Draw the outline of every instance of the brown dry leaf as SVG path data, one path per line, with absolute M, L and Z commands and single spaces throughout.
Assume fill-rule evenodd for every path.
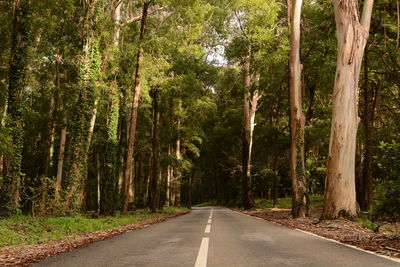
M 369 229 L 362 227 L 359 223 L 343 219 L 339 219 L 330 221 L 320 221 L 316 218 L 319 218 L 321 213 L 321 209 L 311 209 L 311 216 L 307 218 L 295 219 L 292 218 L 289 210 L 269 209 L 266 210 L 253 210 L 247 211 L 235 210 L 243 213 L 270 221 L 293 228 L 309 232 L 331 239 L 367 250 L 377 252 L 377 253 L 400 258 L 400 239 L 380 233 L 377 233 Z

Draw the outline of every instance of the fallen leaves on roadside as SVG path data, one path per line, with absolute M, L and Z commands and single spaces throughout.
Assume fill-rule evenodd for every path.
M 72 238 L 48 242 L 36 245 L 31 245 L 19 248 L 6 249 L 0 253 L 0 266 L 29 266 L 36 262 L 37 262 L 46 258 L 70 251 L 73 249 L 87 246 L 92 243 L 103 240 L 128 232 L 138 229 L 144 228 L 152 224 L 158 223 L 177 216 L 191 212 L 189 210 L 152 219 L 145 220 L 145 221 L 106 230 L 85 233 L 76 238 Z
M 369 229 L 362 227 L 359 223 L 343 219 L 319 221 L 320 210 L 312 210 L 313 216 L 306 218 L 293 219 L 290 214 L 290 210 L 274 209 L 268 209 L 266 210 L 255 210 L 245 211 L 235 210 L 243 213 L 277 223 L 285 226 L 313 233 L 317 235 L 361 248 L 366 250 L 373 251 L 379 254 L 396 257 L 400 258 L 400 239 L 395 237 L 375 232 Z

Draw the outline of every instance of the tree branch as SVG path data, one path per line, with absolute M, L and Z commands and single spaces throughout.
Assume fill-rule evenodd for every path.
M 123 23 L 116 23 L 120 26 L 124 26 L 131 23 L 136 22 L 141 20 L 142 16 L 143 15 L 138 15 L 140 16 L 137 16 L 130 18 Z M 148 12 L 148 16 L 149 15 L 153 14 L 159 11 L 161 11 L 167 8 L 166 6 L 162 6 Z
M 367 33 L 369 32 L 371 20 L 372 13 L 374 0 L 365 0 L 364 3 L 362 15 L 361 20 L 361 24 L 364 28 Z

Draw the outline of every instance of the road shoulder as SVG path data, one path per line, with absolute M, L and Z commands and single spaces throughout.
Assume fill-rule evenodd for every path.
M 34 263 L 59 254 L 70 251 L 74 249 L 87 246 L 92 243 L 103 240 L 135 230 L 144 228 L 154 224 L 162 222 L 172 218 L 186 214 L 190 212 L 190 210 L 183 210 L 185 211 L 162 215 L 156 218 L 146 220 L 139 222 L 105 230 L 84 233 L 78 237 L 64 239 L 47 242 L 35 245 L 30 245 L 22 247 L 7 249 L 0 252 L 0 266 L 29 266 Z

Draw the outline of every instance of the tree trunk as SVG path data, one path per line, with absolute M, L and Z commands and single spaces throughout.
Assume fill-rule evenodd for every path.
M 143 190 L 144 182 L 144 170 L 143 163 L 142 159 L 138 161 L 138 205 L 137 203 L 138 208 L 143 208 L 144 206 L 144 194 Z
M 0 123 L 0 127 L 3 128 L 6 126 L 7 110 L 8 108 L 7 97 L 4 97 L 4 105 L 2 113 L 2 115 Z M 4 170 L 3 165 L 4 167 L 4 155 L 0 154 L 0 176 L 5 176 Z
M 105 147 L 104 163 L 101 180 L 102 188 L 101 197 L 100 214 L 108 216 L 114 216 L 117 207 L 116 190 L 119 190 L 115 185 L 118 181 L 118 174 L 116 169 L 117 163 L 118 141 L 117 130 L 118 132 L 119 110 L 119 97 L 116 91 L 112 90 L 110 93 L 110 100 L 108 116 L 107 123 L 107 139 Z
M 92 34 L 86 33 L 84 37 L 85 41 L 80 74 L 80 87 L 77 93 L 79 99 L 74 109 L 70 125 L 69 135 L 71 140 L 69 148 L 70 154 L 70 158 L 67 171 L 68 185 L 66 196 L 66 209 L 70 210 L 80 208 L 84 198 L 84 187 L 86 183 L 87 173 L 87 162 L 89 149 L 94 127 L 97 111 L 97 106 L 98 100 L 95 96 L 96 86 L 100 72 L 101 60 L 99 52 L 99 44 L 94 40 Z M 95 7 L 91 6 L 91 12 L 94 12 Z
M 193 189 L 192 191 L 194 177 L 195 173 L 195 171 L 193 171 L 190 175 L 189 173 L 188 189 L 189 189 L 188 192 L 188 203 L 187 208 L 190 209 L 191 209 L 192 205 L 192 193 Z
M 13 22 L 10 65 L 9 66 L 9 76 L 8 97 L 7 101 L 8 105 L 8 118 L 6 123 L 12 140 L 13 150 L 12 156 L 7 157 L 5 165 L 7 165 L 5 176 L 1 186 L 0 209 L 2 213 L 16 213 L 20 207 L 20 194 L 21 172 L 23 144 L 23 125 L 22 118 L 23 92 L 26 86 L 26 79 L 28 68 L 28 48 L 31 42 L 30 28 L 31 0 L 22 0 L 20 1 L 14 1 L 13 18 Z
M 64 115 L 63 124 L 64 124 L 61 130 L 59 148 L 58 152 L 57 167 L 56 179 L 55 190 L 55 199 L 58 200 L 60 199 L 59 194 L 60 189 L 61 191 L 62 183 L 63 168 L 64 162 L 64 156 L 66 140 L 67 132 L 66 118 Z
M 152 153 L 151 168 L 151 172 L 149 190 L 149 198 L 148 202 L 150 208 L 152 212 L 155 212 L 158 206 L 157 200 L 159 199 L 158 185 L 159 165 L 159 119 L 160 117 L 158 103 L 158 89 L 152 89 L 153 107 L 153 122 L 152 145 Z
M 308 197 L 305 172 L 304 145 L 304 134 L 305 118 L 302 109 L 302 99 L 301 78 L 302 66 L 300 62 L 300 27 L 302 0 L 288 0 L 288 12 L 290 19 L 290 103 L 291 148 L 290 154 L 292 189 L 292 215 L 295 218 L 308 216 Z
M 51 98 L 50 105 L 49 113 L 48 115 L 49 119 L 49 123 L 48 127 L 49 131 L 49 136 L 47 142 L 47 149 L 48 147 L 47 155 L 47 159 L 45 163 L 44 169 L 44 173 L 48 176 L 52 176 L 53 170 L 54 145 L 55 134 L 56 122 L 56 114 L 57 112 L 60 88 L 60 66 L 61 56 L 56 54 L 55 65 L 56 70 L 54 82 L 54 87 Z
M 364 49 L 367 41 L 373 5 L 373 0 L 368 0 L 364 1 L 363 13 L 360 22 L 358 16 L 358 5 L 357 1 L 351 0 L 334 0 L 334 7 L 337 31 L 338 47 L 338 54 L 334 88 L 333 95 L 333 110 L 327 167 L 327 172 L 325 186 L 325 196 L 322 217 L 328 219 L 337 218 L 343 215 L 353 217 L 357 214 L 356 204 L 355 181 L 355 165 L 356 143 L 357 130 L 359 121 L 358 114 L 358 83 Z
M 165 204 L 168 208 L 171 204 L 171 196 L 170 198 L 171 192 L 171 182 L 172 172 L 172 168 L 171 164 L 168 164 L 167 169 L 167 176 L 166 193 L 166 199 Z M 170 158 L 171 154 L 171 146 L 169 146 L 168 149 L 168 155 Z
M 369 73 L 368 66 L 368 47 L 365 51 L 364 66 L 364 90 L 363 94 L 364 98 L 364 118 L 363 122 L 364 126 L 365 144 L 365 150 L 364 163 L 362 173 L 362 195 L 359 203 L 360 209 L 364 211 L 368 211 L 371 207 L 372 201 L 372 172 L 373 150 L 373 131 L 372 112 L 373 114 L 368 73 Z
M 175 169 L 174 173 L 175 175 L 175 186 L 174 201 L 174 205 L 180 207 L 181 205 L 181 178 L 182 180 L 181 174 L 181 170 L 179 166 L 181 163 L 182 156 L 181 153 L 181 138 L 180 134 L 181 128 L 181 118 L 179 114 L 176 119 L 177 135 L 177 137 L 175 147 L 176 145 L 175 150 L 176 158 L 179 164 L 178 165 Z M 179 110 L 181 109 L 182 103 L 180 99 L 179 102 Z
M 127 214 L 129 202 L 133 201 L 133 195 L 130 195 L 130 188 L 132 177 L 132 168 L 134 149 L 137 121 L 139 100 L 141 91 L 141 67 L 144 55 L 144 50 L 142 44 L 145 34 L 147 18 L 149 3 L 145 1 L 143 8 L 139 41 L 139 45 L 137 54 L 137 58 L 135 78 L 135 83 L 133 95 L 132 109 L 131 114 L 128 135 L 127 153 L 126 155 L 124 175 L 124 195 L 123 214 Z
M 245 57 L 242 68 L 243 74 L 244 95 L 243 102 L 243 107 L 244 111 L 243 116 L 242 144 L 242 179 L 243 201 L 243 205 L 244 209 L 249 209 L 253 207 L 253 204 L 251 200 L 251 168 L 250 164 L 251 156 L 251 125 L 250 102 L 250 84 L 251 80 L 250 75 L 250 52 L 249 55 Z

